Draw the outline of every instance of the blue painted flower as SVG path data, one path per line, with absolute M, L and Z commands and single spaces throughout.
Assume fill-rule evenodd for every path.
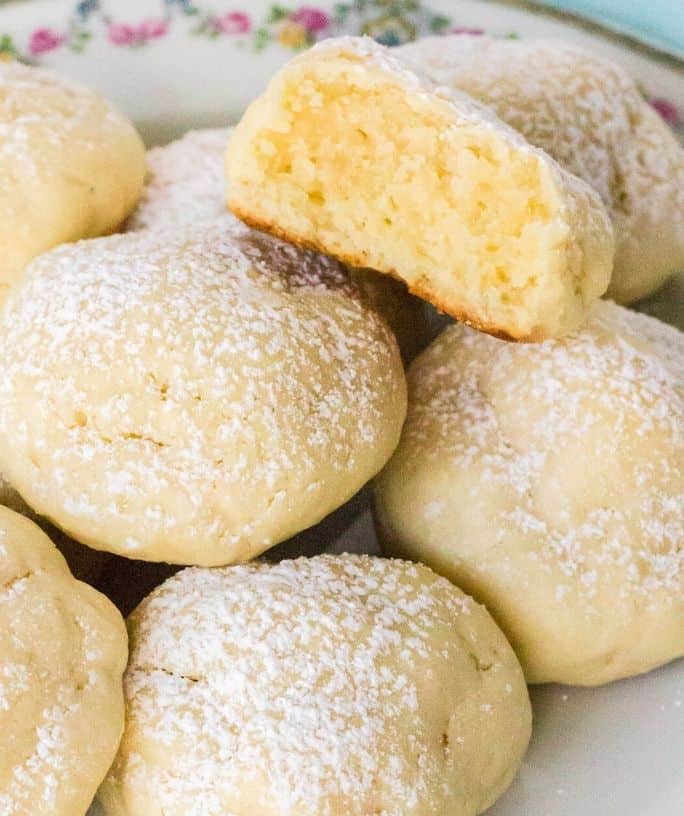
M 83 22 L 88 19 L 90 15 L 100 10 L 100 4 L 99 0 L 81 0 L 76 7 L 76 13 Z
M 191 0 L 165 0 L 165 4 L 168 8 L 179 7 L 184 14 L 191 15 L 197 14 L 199 10 L 198 9 Z

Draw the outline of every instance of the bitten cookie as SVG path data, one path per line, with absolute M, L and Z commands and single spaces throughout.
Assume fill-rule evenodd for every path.
M 521 762 L 530 734 L 530 705 L 520 666 L 508 643 L 485 609 L 425 567 L 366 556 L 323 556 L 269 565 L 261 563 L 215 570 L 186 569 L 149 595 L 128 621 L 133 650 L 125 679 L 127 723 L 119 754 L 98 796 L 108 816 L 169 816 L 241 814 L 245 816 L 426 816 L 430 815 L 473 816 L 490 806 L 508 786 Z
M 394 52 L 413 67 L 428 74 L 437 84 L 458 88 L 491 107 L 498 116 L 599 192 L 614 223 L 616 244 L 615 267 L 608 292 L 617 301 L 630 302 L 653 293 L 669 275 L 684 268 L 684 150 L 658 114 L 647 103 L 633 80 L 616 64 L 570 44 L 554 41 L 492 39 L 487 37 L 450 36 L 429 38 L 401 47 Z
M 385 552 L 423 561 L 456 582 L 487 607 L 512 642 L 530 682 L 552 681 L 592 685 L 643 672 L 684 654 L 684 336 L 676 329 L 606 301 L 596 306 L 586 327 L 562 340 L 530 346 L 507 345 L 461 326 L 450 327 L 413 363 L 409 375 L 409 413 L 398 450 L 376 482 L 376 511 Z
M 84 816 L 117 751 L 124 724 L 122 677 L 127 662 L 127 638 L 123 619 L 106 597 L 72 577 L 63 558 L 36 524 L 6 508 L 0 506 L 0 812 L 5 816 Z
M 0 61 L 0 126 L 3 130 L 0 157 L 0 299 L 4 297 L 6 289 L 19 275 L 30 260 L 40 253 L 61 243 L 109 233 L 121 225 L 134 207 L 142 189 L 145 171 L 145 153 L 143 143 L 130 121 L 94 92 L 45 70 L 16 63 Z
M 227 189 L 224 171 L 224 156 L 232 128 L 216 128 L 189 132 L 181 138 L 165 146 L 149 149 L 147 161 L 149 170 L 147 182 L 139 204 L 126 226 L 128 231 L 153 230 L 173 230 L 229 217 L 227 206 Z M 395 335 L 405 360 L 412 359 L 434 336 L 433 324 L 423 301 L 410 295 L 402 283 L 368 269 L 355 269 L 350 273 L 369 303 L 389 324 Z
M 231 210 L 250 224 L 336 256 L 356 266 L 367 266 L 402 279 L 411 290 L 447 313 L 485 331 L 510 339 L 534 341 L 564 334 L 584 322 L 588 308 L 607 288 L 613 261 L 612 225 L 597 193 L 503 123 L 491 111 L 460 92 L 442 87 L 408 69 L 385 48 L 367 38 L 329 39 L 291 61 L 272 80 L 263 96 L 253 102 L 235 129 L 229 145 L 226 164 Z
M 36 259 L 9 295 L 0 318 L 0 460 L 7 475 L 33 508 L 82 543 L 137 559 L 212 566 L 248 559 L 315 523 L 346 501 L 381 468 L 396 447 L 405 413 L 405 380 L 396 343 L 385 323 L 363 301 L 344 268 L 334 261 L 255 232 L 231 217 L 181 235 L 150 231 L 82 242 L 57 249 Z

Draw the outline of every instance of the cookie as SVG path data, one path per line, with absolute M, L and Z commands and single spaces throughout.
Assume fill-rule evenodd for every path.
M 127 723 L 119 754 L 98 796 L 107 816 L 132 816 L 240 813 L 244 816 L 426 816 L 430 814 L 473 816 L 487 808 L 510 784 L 529 740 L 531 714 L 527 690 L 516 656 L 484 608 L 423 566 L 364 556 L 322 556 L 270 565 L 259 563 L 213 570 L 186 569 L 151 593 L 129 620 L 132 652 L 125 680 Z
M 63 558 L 47 537 L 31 520 L 0 506 L 0 745 L 0 813 L 13 816 L 84 816 L 117 751 L 125 720 L 122 678 L 127 659 L 127 635 L 122 617 L 103 595 L 72 577 Z
M 403 280 L 411 290 L 450 315 L 486 332 L 516 340 L 537 341 L 566 333 L 584 322 L 588 307 L 607 289 L 613 260 L 613 236 L 609 217 L 597 193 L 465 94 L 439 86 L 405 67 L 388 49 L 365 38 L 328 39 L 290 62 L 272 79 L 265 93 L 250 106 L 230 139 L 226 164 L 230 208 L 246 222 L 298 243 L 325 251 L 355 266 L 367 266 Z
M 485 604 L 511 641 L 530 681 L 594 685 L 641 673 L 684 655 L 684 368 L 684 335 L 672 327 L 607 301 L 596 306 L 586 327 L 564 339 L 531 346 L 512 346 L 456 325 L 448 329 L 413 363 L 409 373 L 409 413 L 398 450 L 375 484 L 375 505 L 384 552 L 425 562 Z
M 654 293 L 671 274 L 684 268 L 684 150 L 659 115 L 649 106 L 638 87 L 620 66 L 574 45 L 550 40 L 517 40 L 482 37 L 452 36 L 427 38 L 401 47 L 395 53 L 417 70 L 427 73 L 436 83 L 462 90 L 489 106 L 502 120 L 523 134 L 530 143 L 546 151 L 565 168 L 598 190 L 614 224 L 616 245 L 615 266 L 607 295 L 625 304 Z
M 0 318 L 0 461 L 9 479 L 35 510 L 83 544 L 136 559 L 208 566 L 249 559 L 311 525 L 345 502 L 382 467 L 396 446 L 405 413 L 405 379 L 396 343 L 388 327 L 366 304 L 341 264 L 256 232 L 230 218 L 182 234 L 148 231 L 86 241 L 57 249 L 36 259 L 8 297 Z
M 93 91 L 40 68 L 0 60 L 0 126 L 2 130 L 0 153 L 0 206 L 3 216 L 0 222 L 0 300 L 4 297 L 7 287 L 17 279 L 28 262 L 39 254 L 61 243 L 111 233 L 119 227 L 135 206 L 143 186 L 145 171 L 145 155 L 143 143 L 131 122 Z
M 148 178 L 141 200 L 126 226 L 127 231 L 154 230 L 174 230 L 229 217 L 227 206 L 227 188 L 224 173 L 224 156 L 232 128 L 215 128 L 188 132 L 183 137 L 164 146 L 152 148 L 147 154 Z M 350 272 L 370 305 L 388 322 L 396 337 L 404 359 L 409 361 L 433 338 L 432 325 L 424 302 L 410 295 L 402 283 L 367 269 L 357 269 Z

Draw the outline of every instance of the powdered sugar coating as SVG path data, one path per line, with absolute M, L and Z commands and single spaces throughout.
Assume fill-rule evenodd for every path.
M 49 144 L 58 149 L 65 147 L 69 140 L 75 138 L 81 129 L 90 124 L 94 106 L 100 107 L 111 127 L 118 127 L 126 120 L 81 85 L 45 69 L 29 66 L 13 61 L 1 61 L 0 66 L 0 132 L 3 158 L 8 157 L 28 175 L 40 173 L 41 156 L 32 149 L 36 126 L 40 127 L 42 137 L 48 140 Z M 12 182 L 11 178 L 3 177 L 0 181 L 2 188 L 8 189 Z M 86 149 L 95 150 L 97 145 L 91 143 Z
M 128 231 L 149 230 L 170 231 L 232 217 L 226 206 L 227 182 L 224 175 L 224 159 L 231 128 L 218 128 L 189 132 L 181 138 L 162 147 L 154 147 L 148 151 L 147 158 L 149 173 L 141 201 L 126 225 Z M 410 296 L 400 282 L 369 270 L 355 269 L 349 272 L 370 306 L 384 318 L 393 330 L 405 359 L 414 357 L 417 350 L 427 344 L 431 332 L 426 322 L 424 302 Z
M 571 44 L 550 40 L 506 40 L 483 37 L 452 36 L 426 39 L 396 49 L 397 56 L 429 75 L 435 82 L 460 89 L 491 107 L 500 118 L 554 158 L 567 169 L 595 188 L 608 208 L 616 230 L 616 268 L 609 294 L 627 302 L 653 292 L 668 275 L 684 266 L 684 151 L 668 128 L 646 102 L 633 80 L 618 65 Z
M 118 758 L 99 795 L 108 816 L 138 816 L 158 811 L 170 816 L 222 816 L 239 813 L 266 816 L 408 816 L 447 813 L 457 816 L 479 812 L 509 783 L 529 737 L 529 703 L 517 660 L 485 610 L 424 567 L 359 556 L 324 556 L 270 565 L 259 563 L 217 570 L 184 570 L 143 601 L 130 620 L 131 655 L 126 676 L 127 728 Z M 488 751 L 477 754 L 488 733 Z
M 383 465 L 397 441 L 405 409 L 405 383 L 396 344 L 385 324 L 361 302 L 343 267 L 332 260 L 256 233 L 230 217 L 177 235 L 145 231 L 62 247 L 36 260 L 8 299 L 0 324 L 5 353 L 0 364 L 0 455 L 9 477 L 33 507 L 83 543 L 143 559 L 212 565 L 248 558 L 319 520 L 346 500 Z
M 14 62 L 0 61 L 0 200 L 3 217 L 0 223 L 0 247 L 2 254 L 0 273 L 0 295 L 4 295 L 4 287 L 13 281 L 32 258 L 59 243 L 107 233 L 119 227 L 134 206 L 142 188 L 144 176 L 144 146 L 132 124 L 107 102 L 92 91 L 43 69 Z
M 606 301 L 595 308 L 586 327 L 563 340 L 526 347 L 502 344 L 458 325 L 448 328 L 411 369 L 409 414 L 399 449 L 378 481 L 378 507 L 389 551 L 420 558 L 461 583 L 492 610 L 518 650 L 529 679 L 574 682 L 600 682 L 657 665 L 684 652 L 684 520 L 684 382 L 682 375 L 684 336 L 675 329 Z
M 229 215 L 226 202 L 226 184 L 223 167 L 223 160 L 232 128 L 216 128 L 190 131 L 181 138 L 165 146 L 151 148 L 147 153 L 148 177 L 140 202 L 125 226 L 127 231 L 138 231 L 142 229 L 172 229 L 210 221 Z
M 5 816 L 72 816 L 84 814 L 114 757 L 123 727 L 123 699 L 121 679 L 128 654 L 125 628 L 120 615 L 104 596 L 72 578 L 64 561 L 47 537 L 31 522 L 5 508 L 0 508 L 0 812 Z

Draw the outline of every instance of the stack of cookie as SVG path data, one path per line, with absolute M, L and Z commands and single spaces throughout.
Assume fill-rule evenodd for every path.
M 505 791 L 522 761 L 532 726 L 526 682 L 602 683 L 646 671 L 684 654 L 684 403 L 683 336 L 673 328 L 600 298 L 607 292 L 624 303 L 651 292 L 684 263 L 684 152 L 620 70 L 568 46 L 453 37 L 389 50 L 366 39 L 328 40 L 285 66 L 233 130 L 199 131 L 147 154 L 148 180 L 142 188 L 143 149 L 131 124 L 92 93 L 33 68 L 1 64 L 8 175 L 3 304 L 0 314 L 0 471 L 7 482 L 0 516 L 0 814 L 83 816 L 97 790 L 106 816 L 277 816 L 476 816 Z M 74 579 L 45 534 L 14 510 L 31 515 L 88 553 L 187 567 L 151 592 L 128 619 L 129 647 L 120 614 L 106 598 Z M 275 563 L 251 560 L 339 509 L 373 478 L 379 540 L 388 558 L 322 555 Z

